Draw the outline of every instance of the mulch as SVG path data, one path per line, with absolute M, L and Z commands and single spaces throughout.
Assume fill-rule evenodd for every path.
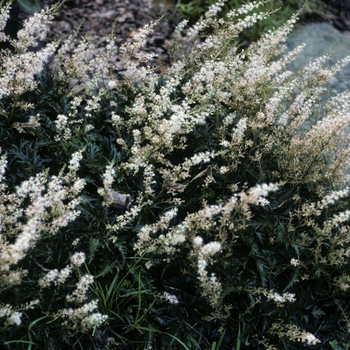
M 161 21 L 156 25 L 143 50 L 147 52 L 155 52 L 159 55 L 156 63 L 160 71 L 169 64 L 169 53 L 168 48 L 171 44 L 172 34 L 176 26 L 181 20 L 180 16 L 170 7 L 159 3 L 155 4 L 153 0 L 67 0 L 59 9 L 51 26 L 46 41 L 48 42 L 71 34 L 81 25 L 78 39 L 84 36 L 96 46 L 95 54 L 99 55 L 107 43 L 108 38 L 113 27 L 117 45 L 132 41 L 136 31 L 152 21 L 157 20 L 162 17 Z M 316 21 L 326 21 L 331 23 L 340 31 L 350 31 L 350 0 L 319 0 L 323 7 L 322 12 L 304 18 L 305 22 Z M 12 16 L 12 24 L 6 28 L 10 31 L 17 30 L 26 15 L 15 6 Z M 44 0 L 45 5 L 51 5 L 58 2 L 56 0 Z M 117 70 L 123 69 L 120 65 Z M 173 0 L 168 0 L 168 2 L 176 2 Z
M 151 62 L 152 66 L 158 66 L 157 72 L 161 72 L 163 68 L 168 66 L 170 61 L 168 48 L 171 43 L 171 37 L 177 24 L 181 21 L 181 17 L 172 9 L 162 4 L 154 4 L 152 0 L 67 0 L 58 10 L 51 25 L 50 25 L 46 39 L 39 45 L 42 46 L 49 42 L 71 35 L 79 28 L 79 32 L 75 41 L 77 45 L 83 36 L 96 47 L 91 56 L 97 56 L 101 54 L 106 46 L 110 35 L 113 30 L 117 46 L 121 46 L 124 43 L 131 42 L 136 32 L 143 27 L 151 22 L 159 20 L 159 22 L 153 29 L 153 31 L 142 50 L 148 53 L 157 53 L 158 58 Z M 13 4 L 11 11 L 11 17 L 5 29 L 5 33 L 14 39 L 18 30 L 22 28 L 23 21 L 30 16 L 19 9 L 19 5 Z M 45 7 L 53 5 L 59 2 L 58 0 L 44 0 Z M 116 71 L 121 72 L 123 71 L 122 63 L 116 59 Z M 12 48 L 9 42 L 0 42 L 0 49 L 5 48 Z
M 180 17 L 164 6 L 156 5 L 150 0 L 69 0 L 60 8 L 49 31 L 49 40 L 59 38 L 63 35 L 72 34 L 78 27 L 81 23 L 80 36 L 87 36 L 87 40 L 91 40 L 99 47 L 104 46 L 113 27 L 116 38 L 117 45 L 120 45 L 127 41 L 131 41 L 133 35 L 137 29 L 141 28 L 147 24 L 164 16 L 164 19 L 155 27 L 154 32 L 147 45 L 162 48 L 166 40 L 169 40 L 175 27 L 180 22 Z M 47 5 L 51 4 L 56 1 L 45 0 Z
M 56 39 L 66 34 L 70 34 L 84 21 L 80 30 L 81 35 L 85 35 L 100 47 L 104 46 L 115 21 L 115 32 L 118 45 L 131 40 L 135 31 L 152 21 L 156 20 L 163 16 L 163 18 L 155 28 L 153 34 L 148 41 L 146 50 L 152 50 L 156 49 L 160 53 L 166 53 L 166 41 L 171 40 L 171 36 L 176 26 L 182 20 L 176 11 L 165 5 L 161 1 L 145 0 L 68 0 L 60 9 L 50 29 L 49 39 Z M 337 30 L 346 31 L 350 31 L 350 0 L 319 0 L 319 3 L 323 9 L 322 11 L 303 19 L 307 21 L 324 21 L 331 22 Z M 46 5 L 51 5 L 58 1 L 52 0 L 45 0 Z M 175 2 L 175 0 L 167 0 L 168 3 Z
M 117 46 L 127 42 L 131 41 L 136 31 L 152 21 L 157 20 L 162 17 L 162 20 L 158 23 L 143 50 L 147 52 L 156 52 L 159 58 L 151 64 L 158 66 L 160 71 L 169 64 L 169 53 L 168 49 L 171 44 L 171 37 L 176 26 L 181 20 L 181 18 L 174 9 L 162 4 L 161 0 L 68 0 L 59 10 L 55 19 L 49 30 L 48 40 L 57 39 L 64 35 L 70 35 L 81 23 L 80 36 L 85 36 L 97 46 L 96 54 L 98 54 L 105 46 L 114 23 L 116 24 L 114 28 Z M 323 7 L 323 12 L 309 18 L 304 18 L 307 22 L 312 21 L 326 21 L 332 23 L 336 29 L 343 31 L 350 31 L 350 0 L 319 0 Z M 48 5 L 56 2 L 53 0 L 45 0 Z M 175 0 L 167 0 L 167 3 L 175 3 Z M 117 69 L 122 70 L 121 64 Z
M 113 27 L 117 47 L 132 40 L 137 30 L 154 21 L 161 19 L 158 24 L 154 27 L 153 31 L 142 50 L 150 53 L 157 52 L 158 58 L 151 64 L 158 66 L 158 71 L 169 64 L 169 58 L 168 45 L 170 45 L 172 34 L 176 26 L 181 20 L 180 16 L 166 6 L 158 5 L 154 4 L 152 0 L 69 0 L 60 8 L 49 30 L 47 41 L 49 42 L 71 34 L 80 26 L 77 42 L 84 37 L 96 46 L 95 55 L 100 54 L 106 46 Z M 123 70 L 121 62 L 116 61 L 117 66 L 116 68 L 119 72 Z M 46 0 L 48 6 L 56 1 Z

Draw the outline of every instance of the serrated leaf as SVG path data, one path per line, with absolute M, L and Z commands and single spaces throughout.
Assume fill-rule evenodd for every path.
M 89 262 L 90 264 L 93 259 L 97 250 L 100 246 L 101 245 L 99 240 L 95 238 L 90 238 L 89 243 Z
M 322 310 L 316 307 L 314 307 L 312 311 L 312 315 L 316 318 L 326 315 L 324 314 L 326 313 Z
M 211 182 L 216 183 L 216 181 L 213 176 L 212 173 L 212 167 L 209 165 L 206 169 L 202 171 L 191 179 L 192 180 L 188 183 L 183 184 L 179 183 L 173 183 L 169 184 L 169 187 L 174 190 L 180 193 L 183 193 L 187 188 L 191 186 L 193 188 L 199 187 L 206 177 L 210 177 Z

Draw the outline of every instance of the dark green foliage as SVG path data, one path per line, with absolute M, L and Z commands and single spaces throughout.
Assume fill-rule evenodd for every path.
M 0 298 L 10 303 L 24 303 L 38 296 L 37 281 L 43 274 L 43 269 L 64 268 L 75 250 L 87 252 L 87 262 L 80 274 L 88 272 L 97 277 L 90 294 L 98 297 L 101 312 L 109 316 L 108 324 L 98 333 L 74 335 L 60 326 L 59 322 L 45 316 L 46 311 L 65 306 L 65 297 L 74 287 L 73 279 L 60 289 L 45 289 L 40 295 L 40 309 L 27 310 L 21 326 L 1 335 L 1 341 L 14 341 L 8 344 L 8 349 L 27 349 L 31 343 L 39 349 L 102 349 L 101 339 L 114 337 L 115 343 L 107 342 L 105 349 L 144 349 L 147 343 L 158 349 L 182 349 L 184 343 L 190 349 L 207 349 L 215 342 L 221 344 L 221 349 L 237 348 L 239 343 L 242 349 L 264 349 L 264 337 L 275 323 L 293 324 L 316 333 L 323 343 L 312 348 L 323 349 L 335 338 L 346 341 L 347 333 L 338 324 L 342 313 L 348 314 L 350 306 L 343 294 L 334 289 L 332 282 L 336 277 L 349 272 L 350 265 L 334 266 L 315 263 L 314 252 L 317 243 L 311 233 L 307 240 L 304 235 L 308 228 L 295 221 L 293 233 L 289 229 L 289 214 L 300 207 L 301 203 L 293 199 L 298 193 L 306 203 L 319 199 L 314 190 L 321 184 L 303 183 L 286 183 L 278 193 L 269 196 L 270 206 L 252 208 L 253 217 L 246 227 L 237 231 L 237 235 L 224 250 L 219 262 L 211 268 L 223 283 L 224 293 L 222 304 L 231 306 L 230 315 L 225 321 L 202 319 L 208 312 L 208 306 L 196 282 L 197 276 L 196 269 L 188 265 L 187 258 L 189 250 L 185 248 L 170 262 L 161 261 L 165 256 L 154 257 L 154 265 L 149 269 L 145 269 L 143 259 L 134 257 L 133 247 L 139 228 L 156 220 L 169 207 L 160 186 L 155 186 L 158 198 L 154 204 L 139 215 L 136 226 L 118 232 L 118 240 L 113 244 L 107 237 L 106 224 L 113 225 L 121 212 L 116 209 L 103 207 L 96 189 L 102 186 L 102 171 L 112 161 L 117 165 L 127 160 L 128 154 L 114 142 L 118 136 L 108 120 L 110 100 L 118 102 L 123 119 L 129 116 L 122 109 L 130 103 L 117 94 L 106 95 L 101 102 L 102 107 L 88 122 L 94 125 L 93 131 L 83 135 L 78 130 L 68 142 L 56 142 L 53 122 L 58 113 L 70 113 L 70 103 L 60 86 L 46 72 L 38 77 L 39 89 L 22 97 L 24 101 L 33 103 L 34 107 L 29 110 L 30 115 L 40 114 L 42 122 L 40 127 L 29 133 L 20 133 L 12 127 L 13 123 L 23 121 L 28 112 L 17 108 L 1 121 L 2 150 L 9 158 L 9 174 L 7 182 L 10 189 L 25 179 L 47 169 L 50 175 L 57 175 L 63 165 L 68 163 L 73 152 L 84 148 L 84 157 L 78 174 L 88 182 L 84 192 L 84 202 L 80 205 L 81 216 L 54 237 L 45 235 L 21 266 L 31 272 L 19 287 L 3 292 Z M 189 213 L 198 211 L 203 198 L 210 204 L 227 197 L 227 186 L 236 183 L 248 187 L 260 182 L 277 182 L 284 179 L 283 169 L 278 167 L 278 161 L 269 154 L 259 162 L 246 162 L 252 149 L 247 148 L 238 163 L 236 172 L 225 175 L 219 174 L 217 169 L 227 164 L 227 159 L 217 158 L 213 172 L 216 182 L 206 188 L 200 183 L 186 189 L 183 196 L 188 199 L 180 206 L 176 223 L 181 222 Z M 221 125 L 215 116 L 207 119 L 207 125 L 196 127 L 187 135 L 188 145 L 181 153 L 166 156 L 176 164 L 195 152 L 220 149 L 217 132 Z M 142 170 L 132 176 L 122 172 L 116 180 L 119 189 L 133 195 L 142 190 Z M 280 307 L 257 291 L 262 290 L 296 293 L 297 301 Z M 269 336 L 269 342 L 287 350 L 300 348 L 300 344 L 275 336 Z M 159 302 L 158 294 L 166 291 L 175 294 L 180 302 L 175 305 Z M 305 265 L 296 269 L 290 265 L 290 259 L 297 256 Z M 261 146 L 253 131 L 247 130 L 247 137 L 253 139 L 255 150 Z M 201 165 L 193 169 L 192 178 L 205 169 Z M 329 242 L 324 241 L 321 254 L 327 256 Z M 203 239 L 210 241 L 212 232 L 201 232 Z M 121 130 L 128 143 L 128 130 Z M 77 237 L 80 241 L 73 247 L 72 243 Z M 278 170 L 278 177 L 273 170 Z
M 261 34 L 280 26 L 288 20 L 291 16 L 297 12 L 301 12 L 301 16 L 304 18 L 314 16 L 316 19 L 319 14 L 325 11 L 322 2 L 315 0 L 306 1 L 292 0 L 269 0 L 264 5 L 264 11 L 271 12 L 270 16 L 262 21 L 252 28 L 246 30 L 242 33 L 241 38 L 243 45 L 256 41 L 261 35 Z M 194 23 L 206 12 L 209 6 L 215 4 L 217 0 L 183 0 L 175 2 L 176 7 L 180 14 Z M 253 1 L 245 0 L 226 0 L 223 11 L 218 14 L 218 17 L 221 17 L 231 10 L 237 9 L 242 5 L 251 3 Z
M 183 135 L 184 140 L 180 146 L 180 137 L 175 135 L 171 151 L 163 145 L 157 145 L 163 157 L 159 159 L 148 158 L 154 167 L 153 198 L 149 203 L 145 194 L 146 165 L 127 169 L 135 140 L 133 131 L 152 124 L 152 120 L 134 120 L 129 110 L 133 108 L 136 98 L 144 93 L 141 87 L 121 82 L 117 89 L 104 91 L 97 108 L 88 114 L 85 108 L 95 95 L 83 98 L 77 108 L 67 86 L 46 70 L 37 77 L 38 87 L 15 100 L 10 96 L 1 100 L 0 145 L 8 160 L 6 182 L 9 193 L 30 177 L 45 171 L 52 180 L 68 165 L 74 152 L 84 150 L 78 176 L 87 182 L 82 194 L 79 217 L 53 236 L 43 232 L 38 242 L 18 266 L 29 271 L 20 285 L 1 291 L 0 300 L 16 306 L 39 298 L 39 306 L 25 311 L 20 326 L 0 331 L 0 343 L 10 349 L 173 349 L 273 349 L 299 350 L 305 345 L 288 334 L 292 326 L 314 334 L 321 341 L 311 349 L 340 349 L 349 347 L 349 305 L 347 292 L 336 287 L 339 278 L 350 275 L 349 259 L 337 260 L 336 251 L 348 244 L 347 233 L 335 226 L 328 232 L 323 225 L 331 218 L 348 207 L 349 196 L 323 209 L 319 215 L 309 215 L 311 225 L 302 214 L 302 209 L 320 200 L 336 186 L 328 176 L 308 177 L 308 170 L 326 169 L 327 163 L 322 153 L 313 161 L 317 164 L 308 168 L 300 161 L 301 175 L 297 178 L 286 159 L 292 134 L 282 131 L 272 122 L 258 128 L 254 123 L 263 103 L 254 102 L 252 95 L 243 89 L 228 102 L 215 101 L 216 105 L 203 124 L 193 122 L 193 127 Z M 177 214 L 166 227 L 150 234 L 154 241 L 210 205 L 225 205 L 235 192 L 239 201 L 243 202 L 243 194 L 253 187 L 265 183 L 279 183 L 279 191 L 268 194 L 269 203 L 264 206 L 251 202 L 228 213 L 227 225 L 221 225 L 219 214 L 209 219 L 217 225 L 200 226 L 187 234 L 185 243 L 169 255 L 166 250 L 137 254 L 135 246 L 144 227 L 158 223 L 163 215 L 175 207 L 174 195 L 180 200 Z M 108 321 L 99 328 L 88 332 L 73 331 L 62 326 L 60 315 L 52 316 L 57 310 L 67 307 L 66 295 L 73 291 L 78 278 L 87 273 L 96 277 L 89 291 L 89 300 L 98 299 L 99 311 L 108 316 Z M 222 286 L 220 305 L 223 310 L 214 310 L 198 281 L 198 266 L 191 241 L 198 235 L 207 243 L 217 239 L 223 242 L 221 252 L 211 260 L 207 267 L 209 276 L 214 272 Z M 241 146 L 236 149 L 218 154 L 207 162 L 192 163 L 187 179 L 175 184 L 178 190 L 173 193 L 166 187 L 164 171 L 167 163 L 172 170 L 199 152 L 217 152 L 223 149 L 222 135 L 228 143 L 235 140 L 233 130 L 244 117 L 249 121 Z M 123 214 L 132 212 L 106 205 L 98 190 L 103 187 L 103 174 L 111 163 L 117 170 L 113 189 L 137 199 L 145 195 L 141 209 L 130 222 L 114 232 L 108 227 L 119 224 Z M 47 270 L 62 269 L 68 265 L 70 257 L 77 251 L 85 252 L 87 261 L 62 284 L 39 290 L 38 281 Z M 71 115 L 70 137 L 60 134 L 55 125 L 58 114 Z M 262 94 L 262 101 L 267 101 L 275 89 L 264 81 L 257 84 L 256 94 Z M 272 292 L 295 294 L 296 301 L 283 303 L 270 297 Z M 40 115 L 40 127 L 26 126 L 25 132 L 20 132 L 18 126 L 36 115 Z M 172 93 L 172 98 L 179 100 L 186 98 L 180 84 Z M 154 92 L 158 94 L 168 81 L 166 76 L 159 78 Z M 234 112 L 236 116 L 229 127 L 224 126 L 223 119 Z M 169 303 L 164 297 L 165 293 L 175 295 L 179 303 Z M 120 127 L 113 126 L 112 113 L 120 116 Z M 273 148 L 266 148 L 265 142 L 273 138 L 277 140 Z M 188 80 L 195 69 L 192 61 L 186 73 Z M 145 148 L 152 143 L 145 137 L 139 143 Z M 191 107 L 200 109 L 200 104 L 194 96 Z M 292 259 L 300 260 L 300 266 L 291 264 Z M 171 119 L 171 114 L 168 110 L 162 117 Z M 286 110 L 292 101 L 284 101 Z M 225 167 L 231 170 L 225 172 L 219 170 Z
M 40 308 L 26 311 L 20 326 L 8 332 L 0 333 L 0 343 L 6 342 L 8 349 L 28 349 L 31 345 L 38 349 L 94 349 L 101 348 L 95 332 L 91 334 L 75 334 L 61 327 L 60 321 L 44 314 L 67 306 L 65 296 L 74 289 L 77 275 L 73 275 L 63 287 L 46 288 L 40 291 L 37 282 L 45 273 L 46 269 L 62 269 L 68 264 L 70 256 L 77 251 L 85 251 L 87 256 L 86 265 L 78 271 L 82 275 L 88 272 L 95 276 L 96 288 L 101 287 L 101 293 L 108 285 L 114 298 L 109 305 L 103 305 L 103 297 L 96 293 L 101 302 L 101 309 L 111 317 L 111 326 L 108 330 L 108 336 L 116 334 L 123 340 L 119 344 L 140 339 L 140 344 L 144 343 L 142 335 L 135 327 L 134 304 L 138 303 L 139 318 L 148 317 L 145 311 L 155 298 L 147 297 L 147 288 L 137 271 L 141 265 L 130 254 L 135 236 L 120 234 L 120 239 L 113 244 L 106 236 L 106 224 L 113 224 L 118 210 L 103 207 L 97 193 L 97 188 L 101 186 L 103 170 L 110 161 L 118 164 L 125 155 L 122 150 L 118 150 L 113 141 L 117 137 L 105 117 L 108 113 L 108 107 L 103 108 L 94 120 L 95 132 L 87 135 L 75 133 L 69 142 L 58 142 L 53 138 L 57 133 L 53 122 L 59 113 L 70 113 L 70 104 L 60 84 L 52 79 L 51 75 L 46 71 L 38 77 L 38 89 L 21 96 L 22 100 L 35 106 L 27 110 L 17 108 L 11 111 L 9 99 L 0 102 L 2 108 L 7 109 L 7 117 L 1 117 L 0 138 L 2 152 L 6 154 L 9 161 L 7 183 L 11 191 L 25 179 L 45 170 L 52 176 L 57 174 L 69 161 L 72 153 L 85 147 L 84 160 L 78 175 L 87 180 L 83 202 L 78 209 L 82 212 L 79 218 L 56 235 L 44 235 L 26 259 L 21 262 L 20 267 L 30 271 L 27 277 L 17 288 L 12 288 L 1 293 L 1 301 L 19 305 L 40 297 Z M 12 125 L 27 120 L 28 116 L 40 114 L 41 127 L 20 134 Z M 79 242 L 72 246 L 77 237 Z

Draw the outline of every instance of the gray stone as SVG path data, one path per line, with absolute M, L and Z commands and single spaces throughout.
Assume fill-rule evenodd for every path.
M 303 51 L 289 67 L 292 71 L 297 72 L 305 66 L 309 62 L 327 54 L 333 54 L 325 64 L 330 67 L 343 58 L 350 55 L 350 32 L 341 32 L 336 29 L 329 23 L 324 22 L 322 23 L 317 23 L 309 24 L 297 29 L 290 35 L 287 43 L 288 45 L 288 49 L 291 50 L 304 43 L 306 46 Z M 325 96 L 319 96 L 325 101 L 331 96 L 345 91 L 350 89 L 350 64 L 347 64 L 326 85 L 328 92 Z M 315 122 L 309 119 L 304 125 L 312 124 Z M 350 167 L 345 173 L 350 177 Z M 350 133 L 350 126 L 347 127 Z
M 287 42 L 289 51 L 304 43 L 306 46 L 303 51 L 290 66 L 290 69 L 296 72 L 305 66 L 309 62 L 318 58 L 323 55 L 332 54 L 332 56 L 327 62 L 327 66 L 331 66 L 341 59 L 347 56 L 350 56 L 350 32 L 341 32 L 334 28 L 330 23 L 324 22 L 320 23 L 316 23 L 308 24 L 294 30 L 290 35 Z M 332 94 L 350 89 L 350 64 L 348 64 L 332 79 L 328 83 L 327 87 L 330 93 Z

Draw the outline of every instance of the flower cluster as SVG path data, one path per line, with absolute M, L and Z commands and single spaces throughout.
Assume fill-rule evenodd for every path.
M 321 341 L 315 337 L 317 336 L 309 332 L 303 331 L 298 327 L 294 325 L 289 324 L 287 325 L 282 325 L 274 324 L 269 331 L 269 332 L 278 334 L 278 333 L 282 334 L 283 333 L 291 340 L 293 341 L 306 343 L 306 345 L 315 345 Z
M 59 136 L 58 134 L 55 138 L 58 142 L 59 140 L 60 142 L 61 138 L 66 141 L 69 140 L 70 136 L 71 136 L 71 132 L 70 128 L 68 124 L 68 117 L 64 115 L 60 114 L 61 115 L 57 115 L 57 119 L 55 120 L 55 124 L 59 132 Z
M 39 286 L 42 288 L 47 288 L 51 286 L 51 284 L 57 285 L 64 284 L 69 276 L 71 275 L 73 269 L 75 269 L 81 266 L 85 261 L 85 254 L 81 252 L 79 252 L 71 256 L 70 261 L 71 259 L 71 264 L 70 264 L 61 270 L 59 271 L 56 269 L 48 271 L 45 276 L 42 277 L 38 282 Z
M 216 277 L 215 273 L 208 274 L 207 268 L 209 259 L 221 251 L 221 244 L 218 242 L 210 242 L 204 245 L 199 244 L 197 243 L 202 243 L 200 237 L 195 237 L 194 242 L 199 248 L 197 252 L 198 256 L 197 261 L 198 274 L 199 284 L 203 290 L 202 295 L 209 301 L 210 305 L 213 309 L 212 316 L 215 319 L 219 314 L 222 318 L 224 313 L 220 312 L 222 308 L 221 304 L 221 300 L 223 289 L 221 284 Z
M 22 312 L 21 312 L 14 310 L 12 306 L 8 304 L 0 304 L 0 318 L 5 318 L 4 328 L 6 329 L 7 328 L 14 325 L 19 326 L 22 322 Z M 38 299 L 30 302 L 25 305 L 23 305 L 18 309 L 23 310 L 28 310 L 33 308 L 39 303 Z
M 167 300 L 170 304 L 174 304 L 175 305 L 179 303 L 178 298 L 174 295 L 167 292 L 164 292 L 162 296 L 165 300 Z
M 93 276 L 89 275 L 85 275 L 81 277 L 80 281 L 76 284 L 76 288 L 73 293 L 66 296 L 68 302 L 76 302 L 81 303 L 85 301 L 88 298 L 86 294 L 89 288 L 93 281 Z
M 80 213 L 76 208 L 81 201 L 78 197 L 84 185 L 84 181 L 80 181 L 74 174 L 78 166 L 73 156 L 75 168 L 69 173 L 60 178 L 55 176 L 50 177 L 45 173 L 41 173 L 22 182 L 13 192 L 8 191 L 1 193 L 0 219 L 2 223 L 0 241 L 0 263 L 1 267 L 0 286 L 1 291 L 21 283 L 23 278 L 28 274 L 27 270 L 16 268 L 17 264 L 25 259 L 29 251 L 39 242 L 43 234 L 55 235 L 62 227 L 66 227 L 69 223 L 78 217 Z M 47 286 L 51 283 L 63 283 L 70 276 L 72 265 L 59 271 L 55 270 L 50 271 L 38 282 L 41 287 Z M 2 189 L 6 190 L 4 179 L 7 161 L 3 155 L 1 164 L 2 182 Z M 9 317 L 13 320 L 20 319 L 16 311 L 4 313 L 4 317 Z M 14 215 L 8 215 L 10 211 Z
M 99 188 L 98 191 L 98 192 L 102 197 L 107 198 L 108 198 L 108 194 L 111 190 L 111 187 L 114 181 L 115 171 L 113 164 L 111 164 L 107 166 L 105 171 L 103 175 L 103 188 Z M 109 205 L 110 203 L 110 201 L 105 201 L 104 203 L 105 205 Z
M 272 292 L 267 295 L 267 298 L 274 301 L 278 304 L 282 304 L 286 302 L 293 302 L 296 300 L 295 295 L 296 294 L 290 293 L 283 293 L 282 295 L 277 293 L 278 292 Z
M 62 316 L 66 319 L 63 323 L 64 326 L 71 329 L 76 330 L 86 331 L 99 326 L 107 320 L 108 316 L 102 314 L 98 312 L 94 312 L 98 307 L 98 299 L 90 302 L 83 305 L 82 307 L 74 309 L 73 308 L 65 309 L 61 310 Z
M 1 65 L 0 74 L 0 98 L 8 96 L 15 95 L 19 96 L 25 92 L 35 89 L 36 85 L 34 76 L 43 70 L 44 65 L 54 53 L 57 47 L 57 43 L 51 43 L 42 49 L 36 52 L 29 52 L 28 49 L 31 46 L 36 46 L 39 40 L 46 32 L 46 25 L 52 17 L 50 9 L 36 14 L 24 23 L 24 28 L 17 33 L 17 40 L 11 40 L 4 35 L 2 30 L 0 41 L 10 40 L 12 45 L 15 50 L 15 54 L 9 55 L 2 51 L 0 53 L 0 61 Z M 9 4 L 1 8 L 0 23 L 0 28 L 4 26 L 9 16 Z
M 21 321 L 22 313 L 15 311 L 12 310 L 11 306 L 7 305 L 5 305 L 0 307 L 0 316 L 1 318 L 6 317 L 6 319 L 5 326 L 18 325 L 22 324 L 21 323 Z
M 138 241 L 133 248 L 139 253 L 137 254 L 143 254 L 146 250 L 148 253 L 155 252 L 159 252 L 157 253 L 165 252 L 170 255 L 177 251 L 176 246 L 186 241 L 185 228 L 182 224 L 170 230 L 169 230 L 169 226 L 172 220 L 176 217 L 177 213 L 177 207 L 168 211 L 162 216 L 158 222 L 152 225 L 146 225 L 142 228 L 138 234 Z M 160 231 L 168 231 L 166 230 L 170 231 L 166 234 L 161 234 L 156 238 L 151 237 L 156 233 Z

